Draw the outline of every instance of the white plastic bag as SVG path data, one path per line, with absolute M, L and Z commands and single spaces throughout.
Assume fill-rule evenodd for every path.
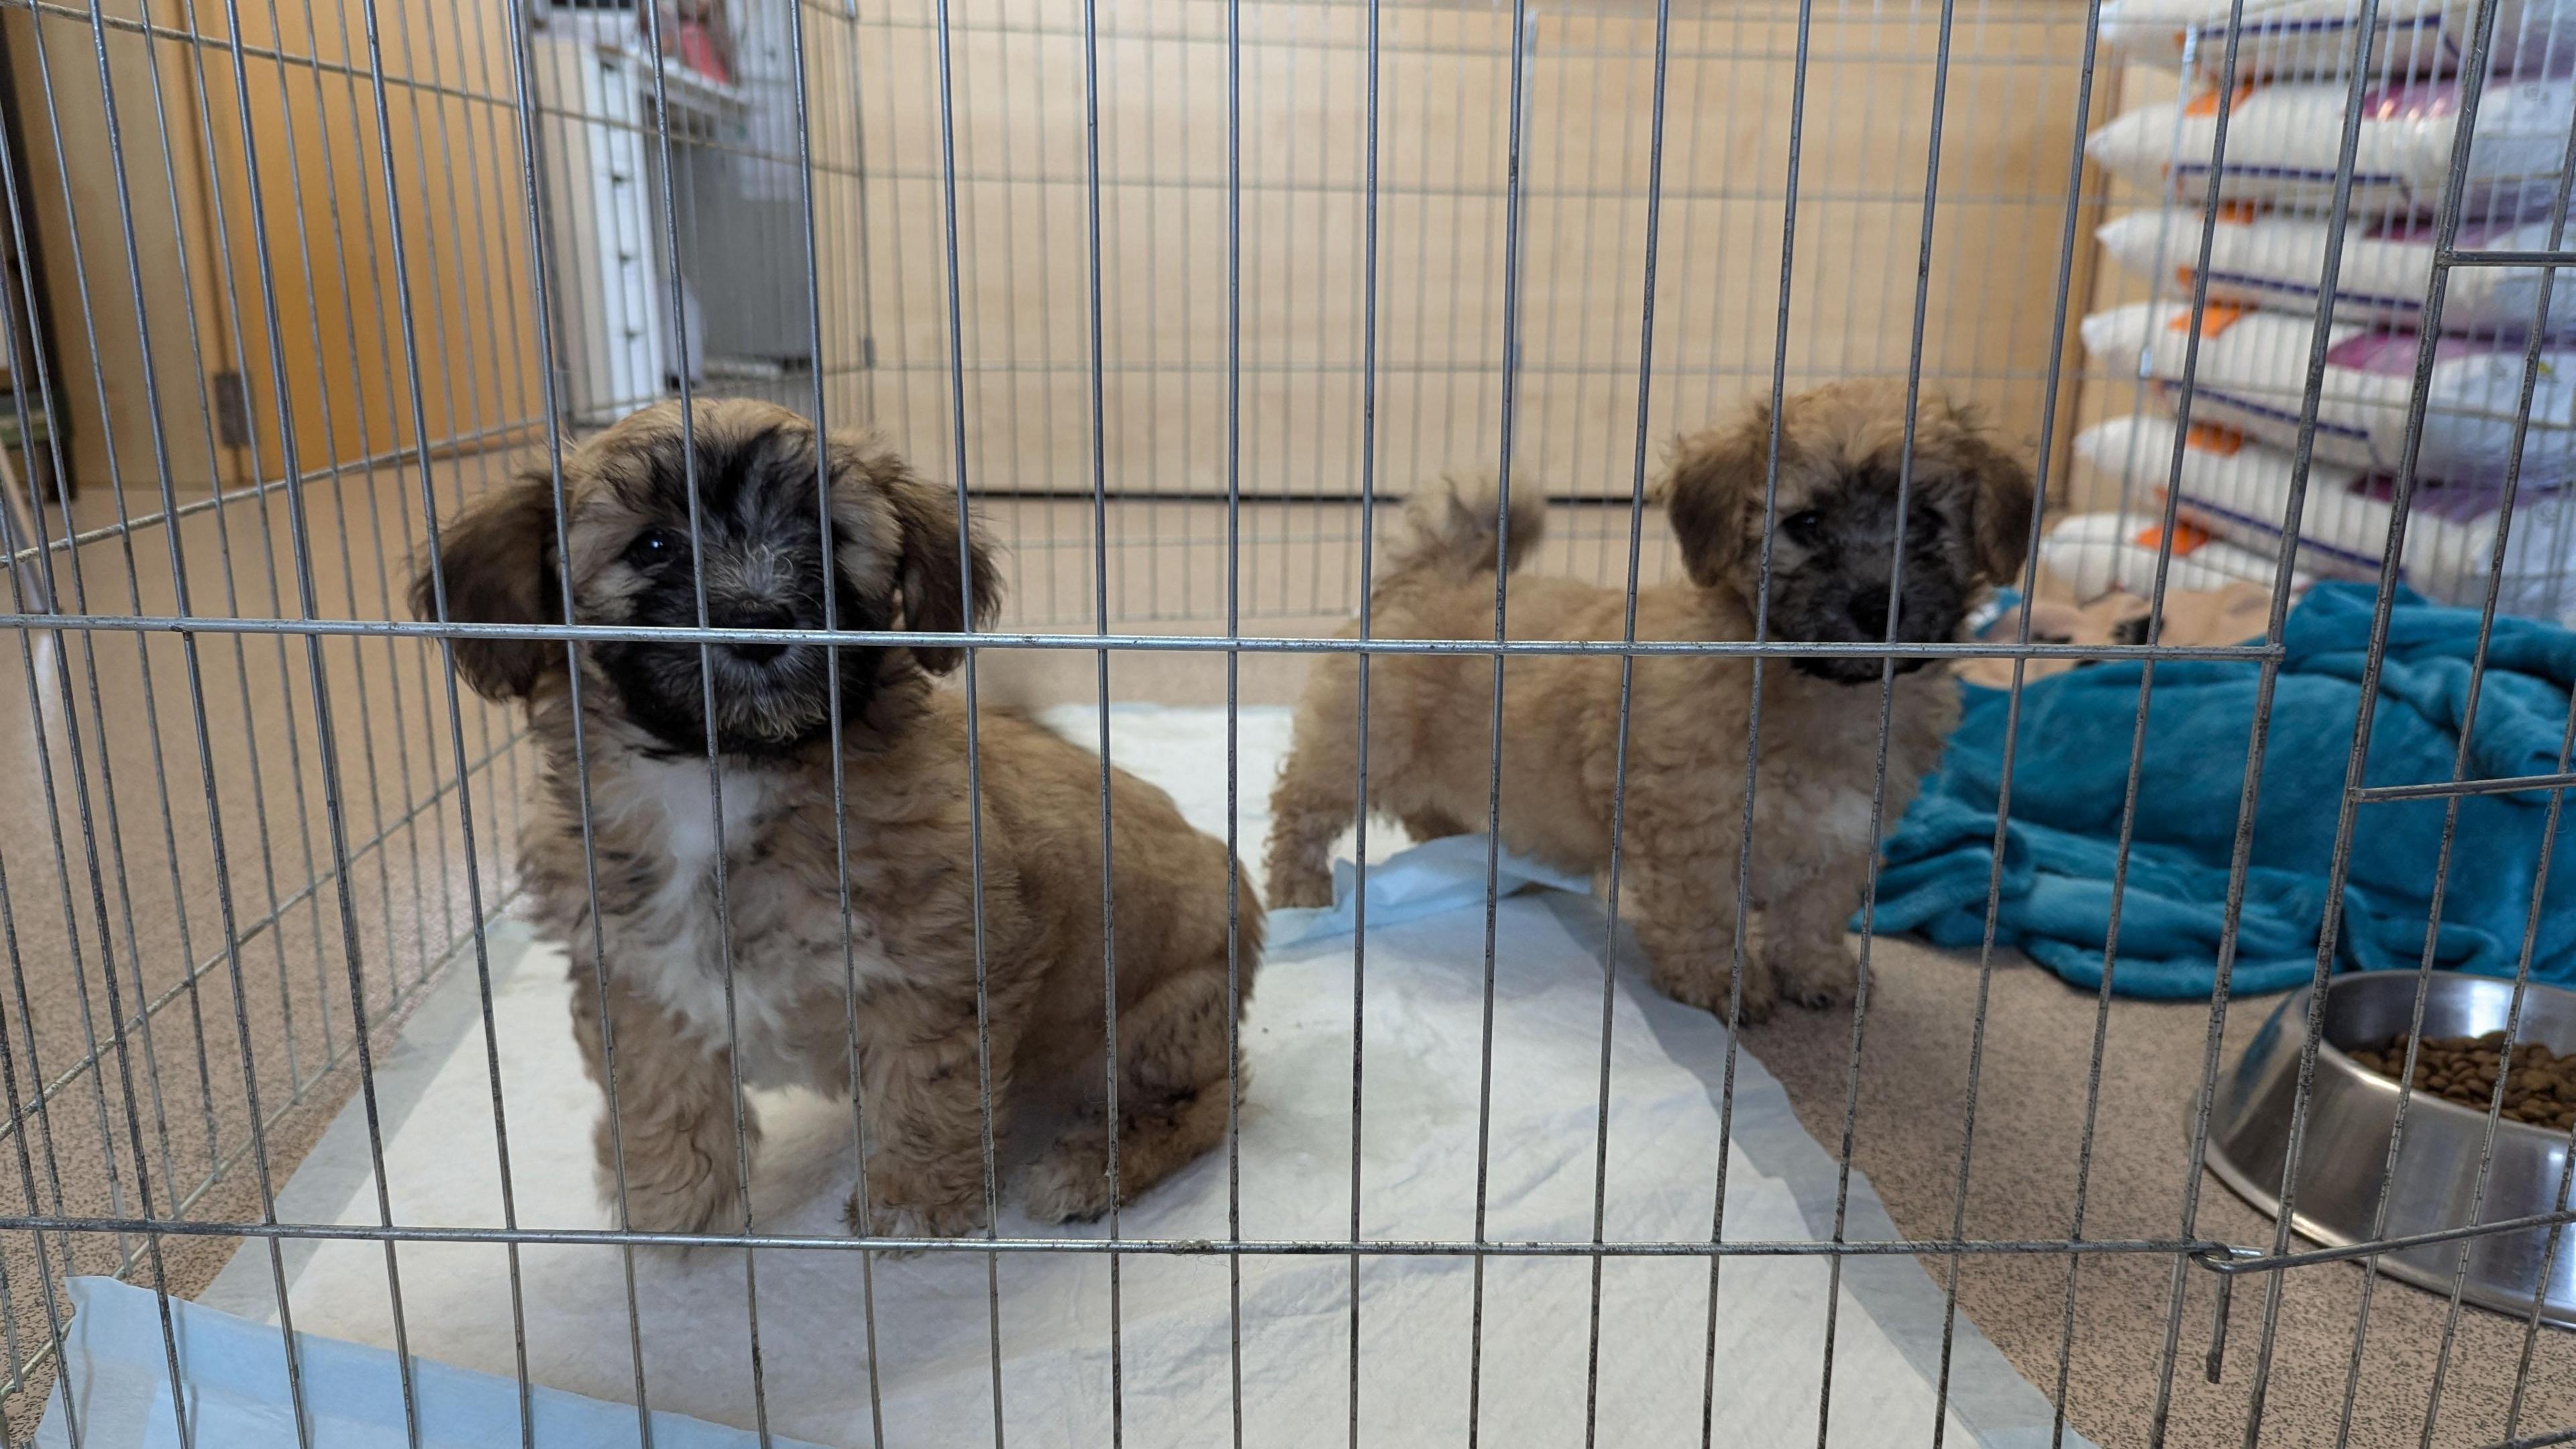
M 2347 96 L 2344 83 L 2247 84 L 2232 103 L 2220 186 L 2221 200 L 2326 207 L 2333 196 Z M 2483 92 L 2466 174 L 2465 215 L 2474 219 L 2515 218 L 2542 213 L 2552 200 L 2571 122 L 2576 119 L 2576 82 L 2552 78 L 2490 82 Z M 2460 95 L 2454 80 L 2377 87 L 2364 92 L 2350 202 L 2355 215 L 2429 214 L 2445 188 Z M 2146 106 L 2124 113 L 2096 130 L 2087 141 L 2088 154 L 2104 168 L 2158 192 L 2198 201 L 2206 194 L 2221 96 L 2215 89 L 2178 102 Z
M 2191 420 L 2228 427 L 2285 447 L 2295 446 L 2313 325 L 2311 317 L 2213 306 L 2203 315 Z M 2445 336 L 2437 343 L 2417 468 L 2420 477 L 2466 482 L 2499 482 L 2511 453 L 2522 368 L 2522 344 Z M 2337 324 L 2330 332 L 2314 440 L 2314 455 L 2364 470 L 2395 472 L 2399 467 L 2419 339 L 2413 334 Z M 2087 352 L 2116 375 L 2151 377 L 2168 398 L 2179 389 L 2190 341 L 2187 303 L 2138 303 L 2092 315 L 2081 326 Z M 2534 480 L 2557 479 L 2576 469 L 2576 351 L 2543 352 L 2524 445 L 2524 475 Z
M 2184 445 L 2178 484 L 2181 518 L 2218 537 L 2269 559 L 2276 558 L 2295 472 L 2293 455 L 2221 430 L 2195 426 Z M 2421 483 L 2411 504 L 2400 574 L 2409 585 L 2439 602 L 2473 606 L 2482 602 L 2504 499 L 2499 485 Z M 2299 567 L 2318 576 L 2376 579 L 2395 505 L 2389 479 L 2318 459 L 2313 461 L 2299 522 Z M 2576 609 L 2576 510 L 2564 489 L 2544 489 L 2527 476 L 2518 495 L 2498 602 L 2507 612 L 2555 618 Z M 2141 507 L 2153 504 L 2173 471 L 2175 425 L 2171 419 L 2148 415 L 2110 419 L 2076 438 L 2077 455 L 2111 479 L 2127 478 Z
M 2137 512 L 2070 515 L 2052 527 L 2040 544 L 2043 566 L 2083 597 L 2092 598 L 2115 588 L 2143 597 L 2153 597 L 2162 530 L 2158 519 Z M 2177 531 L 2165 578 L 2166 589 L 2213 590 L 2237 583 L 2271 584 L 2274 577 L 2274 558 L 2182 527 Z M 2309 578 L 2294 575 L 2293 589 L 2305 589 Z
M 2212 302 L 2277 308 L 2312 316 L 2331 233 L 2324 217 L 2223 207 L 2211 229 L 2208 297 Z M 2376 224 L 2356 217 L 2347 228 L 2336 290 L 2336 318 L 2345 322 L 2413 327 L 2421 316 L 2435 250 L 2432 224 L 2414 218 Z M 2177 296 L 2188 300 L 2205 216 L 2200 208 L 2179 205 L 2121 215 L 2098 228 L 2097 237 L 2113 259 L 2138 275 L 2172 277 Z M 2447 286 L 2440 324 L 2448 333 L 2516 338 L 2526 334 L 2534 318 L 2542 274 L 2540 268 L 2454 268 Z M 2535 250 L 2549 247 L 2551 225 L 2543 220 L 2514 225 L 2462 227 L 2460 245 L 2482 249 Z M 2562 276 L 2552 290 L 2548 327 L 2553 333 L 2576 331 L 2576 276 Z
M 2362 0 L 2244 0 L 2239 19 L 2235 78 L 2334 74 L 2349 66 Z M 2231 7 L 2228 0 L 2104 0 L 2100 18 L 2101 39 L 2131 59 L 2169 69 L 2179 69 L 2208 84 L 2223 77 Z M 2377 75 L 2428 77 L 2455 72 L 2471 43 L 2475 0 L 2379 0 L 2370 68 Z M 2567 0 L 2499 0 L 2492 50 L 2495 71 L 2531 70 L 2576 48 L 2576 5 Z

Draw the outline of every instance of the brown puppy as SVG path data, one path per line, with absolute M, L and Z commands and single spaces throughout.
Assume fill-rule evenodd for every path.
M 607 1194 L 622 1150 L 627 1208 L 636 1229 L 697 1232 L 738 1219 L 736 1120 L 748 1154 L 758 1133 L 732 1082 L 850 1093 L 849 1025 L 854 1019 L 873 1202 L 850 1202 L 852 1227 L 900 1236 L 962 1233 L 984 1219 L 976 977 L 984 961 L 994 1113 L 1090 1064 L 1073 1089 L 1100 1090 L 1103 1037 L 1101 761 L 1033 724 L 993 711 L 979 718 L 982 873 L 971 870 L 966 707 L 927 677 L 957 665 L 955 649 L 839 648 L 842 823 L 833 821 L 832 671 L 823 645 L 789 642 L 713 646 L 709 695 L 696 643 L 591 642 L 577 649 L 591 832 L 586 853 L 571 677 L 561 641 L 457 640 L 458 671 L 489 698 L 523 700 L 545 765 L 521 842 L 521 867 L 540 927 L 571 953 L 576 1036 L 593 1079 L 613 1086 L 618 1136 L 604 1114 L 595 1139 Z M 690 467 L 677 404 L 632 414 L 565 459 L 560 553 L 551 481 L 541 472 L 483 500 L 443 530 L 441 569 L 449 618 L 527 624 L 560 621 L 565 580 L 579 624 L 694 625 L 701 568 L 709 621 L 722 628 L 821 628 L 827 590 L 839 629 L 960 630 L 969 617 L 960 574 L 971 575 L 974 619 L 989 618 L 999 588 L 982 540 L 964 542 L 953 500 L 867 436 L 823 439 L 832 541 L 826 568 L 816 504 L 818 438 L 806 420 L 764 403 L 698 403 Z M 1164 792 L 1121 772 L 1111 778 L 1123 1194 L 1142 1191 L 1222 1139 L 1228 1109 L 1228 889 L 1243 878 L 1223 845 L 1187 825 Z M 1029 1211 L 1047 1221 L 1093 1216 L 1109 1206 L 1106 1130 L 1095 1111 L 1039 1160 L 1026 1186 Z M 1239 964 L 1245 987 L 1261 944 L 1262 915 L 1249 887 L 1240 890 Z M 706 703 L 712 698 L 723 820 L 711 807 Z M 415 611 L 432 617 L 440 580 L 425 572 L 412 591 Z M 718 839 L 729 937 L 718 927 Z M 699 494 L 695 567 L 688 492 Z
M 1781 994 L 1812 1006 L 1847 999 L 1856 975 L 1842 940 L 1878 841 L 1871 830 L 1883 659 L 1843 654 L 1765 668 L 1750 883 L 1756 935 L 1745 943 L 1744 1015 L 1759 1020 Z M 1748 657 L 1643 655 L 1633 670 L 1622 859 L 1622 906 L 1668 995 L 1724 1014 L 1730 996 L 1752 671 Z M 1886 636 L 1905 421 L 1901 386 L 1855 380 L 1790 398 L 1782 416 L 1768 634 L 1786 642 L 1881 642 Z M 1516 656 L 1505 664 L 1500 833 L 1510 849 L 1562 869 L 1603 874 L 1610 858 L 1620 676 L 1617 656 Z M 2032 507 L 2030 476 L 1960 409 L 1926 396 L 1917 414 L 1896 638 L 1910 643 L 1953 640 L 1978 589 L 2017 575 Z M 1484 828 L 1488 810 L 1493 667 L 1489 656 L 1380 655 L 1370 669 L 1368 803 L 1422 839 Z M 1690 582 L 1642 590 L 1636 603 L 1639 640 L 1728 641 L 1753 638 L 1770 421 L 1767 403 L 1730 425 L 1683 441 L 1664 494 Z M 1355 813 L 1357 674 L 1354 655 L 1319 657 L 1296 712 L 1294 745 L 1273 793 L 1267 868 L 1273 906 L 1328 904 L 1330 850 Z M 1417 498 L 1373 595 L 1375 633 L 1387 638 L 1492 638 L 1496 508 L 1491 490 L 1445 488 Z M 1946 670 L 1897 660 L 1880 830 L 1893 829 L 1959 715 Z M 1518 639 L 1618 640 L 1625 595 L 1569 580 L 1518 576 L 1509 582 L 1508 625 Z M 1533 551 L 1545 514 L 1535 491 L 1511 500 L 1508 541 L 1513 564 Z

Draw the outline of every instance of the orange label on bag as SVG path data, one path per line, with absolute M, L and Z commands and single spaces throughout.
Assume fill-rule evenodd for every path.
M 2242 434 L 2208 424 L 2194 423 L 2186 433 L 2186 446 L 2195 451 L 2224 456 L 2233 456 L 2239 451 L 2245 440 Z
M 2177 557 L 2187 555 L 2212 540 L 2212 535 L 2190 525 L 2178 523 L 2172 531 L 2173 543 L 2173 555 Z M 2164 537 L 2164 530 L 2157 526 L 2149 526 L 2135 536 L 2134 541 L 2140 547 L 2151 549 L 2157 548 Z
M 2254 310 L 2247 307 L 2215 303 L 2211 303 L 2203 310 L 2199 332 L 2203 338 L 2215 338 Z M 2169 329 L 2176 332 L 2190 331 L 2191 315 L 2186 309 L 2169 323 Z
M 2184 114 L 2191 117 L 2215 117 L 2219 112 L 2222 96 L 2221 91 L 2211 90 L 2194 97 L 2185 105 Z M 2251 96 L 2256 88 L 2251 81 L 2239 84 L 2230 107 L 2231 112 Z

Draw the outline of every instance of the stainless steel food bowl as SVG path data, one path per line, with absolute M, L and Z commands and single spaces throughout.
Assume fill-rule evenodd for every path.
M 2297 1233 L 2331 1247 L 2369 1241 L 2399 1099 L 2398 1083 L 2353 1061 L 2342 1048 L 2372 1046 L 2408 1029 L 2419 977 L 2412 971 L 2338 975 L 2328 991 L 2292 1221 Z M 2284 1000 L 2218 1087 L 2207 1164 L 2231 1189 L 2268 1214 L 2277 1215 L 2310 993 L 2304 988 Z M 2391 1182 L 2383 1239 L 2468 1225 L 2486 1122 L 2482 1112 L 2419 1091 L 2411 1097 L 2402 1149 Z M 2549 1233 L 2538 1229 L 2471 1240 L 2464 1294 L 2470 1303 L 2525 1316 L 2539 1295 L 2544 1322 L 2576 1328 L 2576 1228 L 2564 1231 L 2544 1291 L 2541 1280 Z M 2493 1222 L 2552 1212 L 2576 1199 L 2560 1199 L 2569 1135 L 2506 1119 L 2496 1128 L 2493 1161 L 2477 1221 Z M 2430 980 L 2421 1032 L 2428 1037 L 2475 1036 L 2507 1026 L 2511 981 L 2437 972 Z M 2518 1041 L 2543 1043 L 2556 1053 L 2576 1052 L 2576 992 L 2537 984 L 2527 987 Z M 2462 1249 L 2455 1241 L 2378 1258 L 2381 1271 L 2417 1286 L 2448 1293 Z

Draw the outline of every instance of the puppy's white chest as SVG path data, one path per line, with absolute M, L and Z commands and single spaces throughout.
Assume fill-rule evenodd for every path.
M 634 824 L 658 826 L 665 874 L 649 909 L 658 915 L 673 911 L 694 915 L 695 897 L 712 886 L 719 847 L 737 851 L 748 841 L 768 803 L 771 786 L 762 773 L 719 767 L 714 780 L 722 795 L 723 829 L 719 833 L 708 765 L 700 761 L 638 761 L 629 771 L 627 809 Z
M 659 838 L 659 882 L 631 919 L 628 944 L 611 961 L 630 987 L 670 1007 L 708 1044 L 740 1043 L 747 1068 L 757 1073 L 765 1044 L 778 1042 L 808 993 L 840 979 L 840 953 L 817 949 L 824 927 L 838 947 L 838 902 L 816 900 L 788 872 L 762 858 L 758 837 L 789 784 L 764 771 L 726 767 L 719 776 L 724 825 L 720 838 L 706 764 L 700 761 L 640 762 L 627 783 L 628 823 L 653 827 Z M 854 954 L 862 980 L 889 970 L 871 924 L 861 917 L 852 922 Z M 726 864 L 723 920 L 719 919 L 716 871 L 720 857 Z M 729 1025 L 726 994 L 727 979 L 733 984 Z
M 658 881 L 631 921 L 629 945 L 613 954 L 613 967 L 629 986 L 676 1012 L 703 1043 L 760 1042 L 774 1035 L 799 994 L 799 973 L 757 968 L 771 952 L 759 948 L 764 931 L 744 931 L 744 905 L 755 905 L 770 892 L 770 882 L 752 878 L 742 860 L 769 806 L 773 785 L 763 772 L 724 768 L 716 782 L 724 795 L 724 830 L 716 830 L 716 804 L 703 761 L 638 761 L 629 781 L 629 822 L 659 832 Z M 727 862 L 723 915 L 735 928 L 722 932 L 715 875 L 719 856 Z M 733 981 L 732 1021 L 726 1021 L 725 977 Z

